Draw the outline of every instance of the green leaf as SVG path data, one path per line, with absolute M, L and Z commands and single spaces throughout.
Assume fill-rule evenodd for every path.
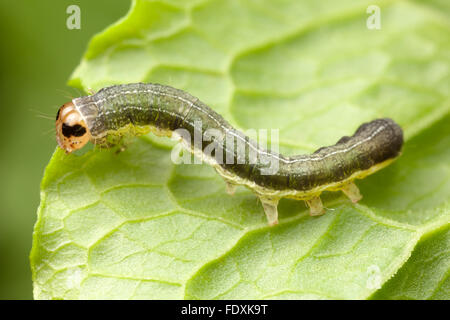
M 376 299 L 436 299 L 448 300 L 450 293 L 449 265 L 450 257 L 450 230 L 449 225 L 422 240 L 417 247 L 409 260 L 399 271 L 395 278 L 389 281 L 374 297 Z
M 200 98 L 240 129 L 280 128 L 280 149 L 287 154 L 310 152 L 321 146 L 333 144 L 343 135 L 349 135 L 363 122 L 379 117 L 392 117 L 404 128 L 406 140 L 403 156 L 391 166 L 359 182 L 364 198 L 359 204 L 352 204 L 338 193 L 324 192 L 324 202 L 329 211 L 322 217 L 309 217 L 303 202 L 283 199 L 279 205 L 280 225 L 268 228 L 261 204 L 249 190 L 240 186 L 233 197 L 226 194 L 224 181 L 207 165 L 174 165 L 170 159 L 170 143 L 150 135 L 137 140 L 124 152 L 92 150 L 80 155 L 68 155 L 57 149 L 45 172 L 31 256 L 35 298 L 133 298 L 158 299 L 285 298 L 354 299 L 377 298 L 449 298 L 447 277 L 449 268 L 447 229 L 450 221 L 450 143 L 449 112 L 450 55 L 448 7 L 444 2 L 380 1 L 382 30 L 368 30 L 366 9 L 373 1 L 212 1 L 141 1 L 135 1 L 125 18 L 93 38 L 81 63 L 72 76 L 71 84 L 85 89 L 130 82 L 157 82 L 183 89 Z

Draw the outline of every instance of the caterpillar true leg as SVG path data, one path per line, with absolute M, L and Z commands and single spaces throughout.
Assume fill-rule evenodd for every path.
M 325 213 L 322 202 L 319 196 L 315 197 L 305 201 L 309 207 L 310 209 L 310 215 L 312 216 L 316 216 L 321 215 Z
M 278 198 L 273 198 L 261 196 L 259 196 L 266 215 L 269 225 L 272 226 L 278 224 L 278 213 L 277 208 L 279 200 Z
M 351 182 L 347 184 L 341 189 L 346 196 L 354 203 L 355 203 L 362 199 L 362 196 L 360 192 L 358 187 L 356 186 L 354 182 Z
M 226 181 L 226 192 L 230 195 L 234 195 L 235 192 L 237 187 L 236 184 Z
M 118 145 L 116 152 L 114 153 L 119 154 L 123 152 L 127 149 L 127 146 L 123 144 L 119 146 Z

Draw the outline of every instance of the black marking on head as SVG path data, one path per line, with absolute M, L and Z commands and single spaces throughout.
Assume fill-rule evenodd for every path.
M 61 108 L 59 108 L 57 112 L 56 119 L 57 121 L 59 119 Z
M 78 137 L 83 136 L 86 132 L 86 128 L 78 124 L 77 124 L 73 126 L 65 125 L 67 124 L 63 123 L 62 128 L 62 132 L 65 137 L 69 137 L 72 136 Z

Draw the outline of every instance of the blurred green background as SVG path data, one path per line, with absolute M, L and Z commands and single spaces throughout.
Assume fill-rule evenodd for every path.
M 65 84 L 79 62 L 92 36 L 127 13 L 131 1 L 91 0 L 76 1 L 58 0 L 24 0 L 20 1 L 8 0 L 0 0 L 0 33 L 2 37 L 0 56 L 0 95 L 1 99 L 0 116 L 1 157 L 0 162 L 1 191 L 0 236 L 0 299 L 32 299 L 32 282 L 28 256 L 31 249 L 32 232 L 39 200 L 39 185 L 46 165 L 56 146 L 54 135 L 54 120 L 58 107 L 81 93 Z M 67 30 L 66 21 L 69 16 L 66 12 L 67 6 L 77 4 L 81 10 L 81 30 Z

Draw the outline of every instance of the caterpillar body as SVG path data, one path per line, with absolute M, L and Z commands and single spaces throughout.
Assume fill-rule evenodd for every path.
M 325 190 L 337 191 L 342 190 L 354 203 L 361 199 L 360 193 L 353 181 L 371 174 L 388 165 L 400 155 L 403 142 L 403 131 L 391 118 L 377 119 L 361 125 L 351 137 L 344 136 L 335 145 L 321 148 L 309 155 L 301 155 L 289 157 L 261 148 L 258 144 L 238 130 L 234 129 L 224 118 L 198 99 L 181 90 L 158 84 L 136 83 L 106 87 L 92 95 L 76 98 L 62 106 L 58 111 L 56 122 L 56 138 L 59 146 L 68 153 L 81 148 L 89 141 L 102 147 L 110 147 L 119 143 L 125 137 L 141 135 L 151 131 L 159 135 L 170 136 L 179 129 L 187 131 L 189 135 L 179 137 L 187 149 L 206 160 L 226 180 L 228 193 L 233 194 L 236 185 L 244 185 L 252 190 L 260 199 L 270 225 L 278 224 L 277 204 L 281 198 L 291 198 L 305 201 L 309 207 L 311 215 L 319 215 L 325 212 L 319 195 Z M 204 140 L 199 144 L 192 139 L 196 134 L 202 135 L 207 131 L 212 129 L 224 136 L 231 136 L 245 145 L 243 153 L 226 139 L 213 138 L 214 142 L 222 154 L 222 159 L 232 159 L 233 161 L 218 162 L 215 157 L 205 153 L 205 149 L 212 142 Z M 265 173 L 268 161 L 276 161 L 279 169 L 270 175 Z M 251 152 L 257 155 L 256 161 L 250 161 Z M 201 127 L 197 126 L 200 121 Z

